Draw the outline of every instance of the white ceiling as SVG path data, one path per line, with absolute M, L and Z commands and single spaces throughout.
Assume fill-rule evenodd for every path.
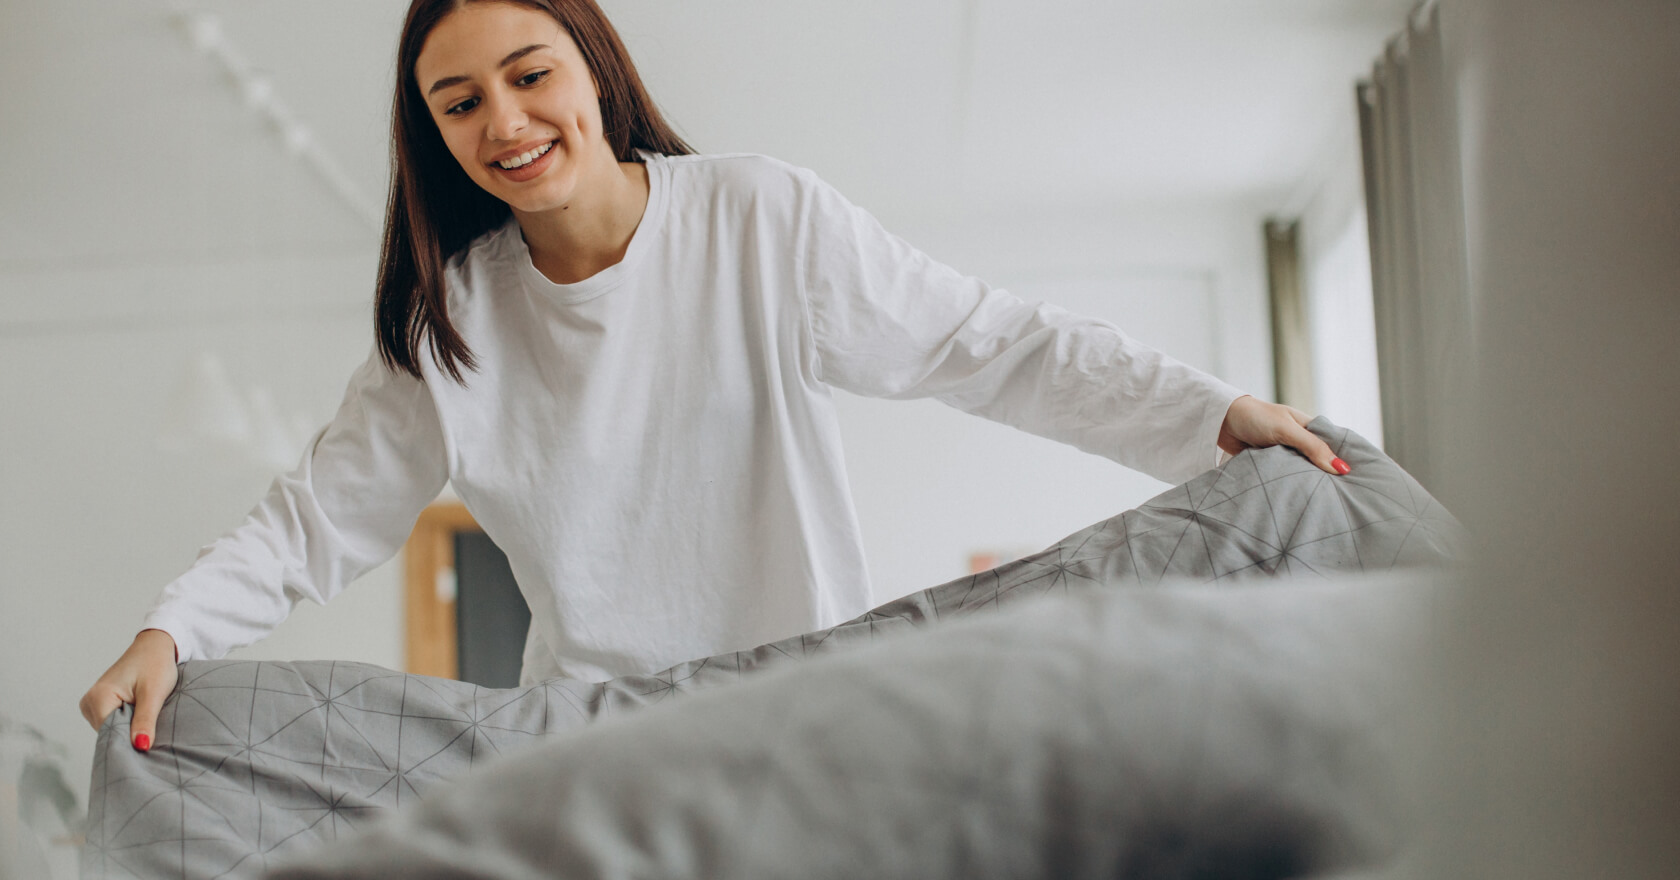
M 604 0 L 661 107 L 699 150 L 766 152 L 814 168 L 866 206 L 899 210 L 923 205 L 960 210 L 1174 201 L 1237 202 L 1263 209 L 1301 182 L 1353 109 L 1352 84 L 1400 28 L 1410 0 Z M 181 10 L 215 15 L 231 47 L 273 82 L 274 94 L 309 129 L 368 204 L 384 198 L 390 67 L 404 0 L 152 0 L 58 0 L 0 5 L 0 219 L 0 270 L 30 272 L 73 263 L 365 248 L 374 240 L 373 226 L 282 147 L 281 139 L 246 105 L 213 60 L 196 52 L 179 20 Z
M 1352 114 L 1352 85 L 1402 23 L 1411 0 L 860 0 L 852 2 L 620 2 L 610 5 L 659 98 L 702 147 L 772 152 L 839 178 L 844 187 L 884 199 L 896 191 L 927 199 L 1022 203 L 1149 198 L 1263 198 L 1293 184 L 1332 133 L 1334 114 Z

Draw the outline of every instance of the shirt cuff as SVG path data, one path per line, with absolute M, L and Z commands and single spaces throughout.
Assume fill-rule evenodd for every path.
M 1196 474 L 1208 469 L 1221 467 L 1233 457 L 1218 447 L 1218 440 L 1227 413 L 1235 400 L 1251 394 L 1217 379 L 1212 379 L 1208 391 L 1208 400 L 1202 423 L 1196 432 L 1193 448 L 1197 457 Z

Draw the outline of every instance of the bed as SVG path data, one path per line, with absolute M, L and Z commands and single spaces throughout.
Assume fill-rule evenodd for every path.
M 1311 425 L 1354 470 L 1331 478 L 1288 449 L 1255 450 L 1026 558 L 902 598 L 831 630 L 602 684 L 560 680 L 503 691 L 345 662 L 188 662 L 159 720 L 158 746 L 146 755 L 127 747 L 127 712 L 116 712 L 101 731 L 93 769 L 84 878 L 474 876 L 1256 877 L 1309 876 L 1373 863 L 1392 846 L 1395 799 L 1388 767 L 1396 670 L 1384 658 L 1424 635 L 1429 597 L 1463 544 L 1460 525 L 1413 479 L 1364 439 L 1321 418 Z

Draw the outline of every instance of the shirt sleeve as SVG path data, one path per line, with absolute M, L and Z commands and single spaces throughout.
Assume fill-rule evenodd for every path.
M 957 408 L 1080 448 L 1174 484 L 1219 464 L 1217 439 L 1227 408 L 1243 391 L 1132 339 L 1115 326 L 1047 304 L 1029 302 L 942 265 L 884 230 L 873 217 L 812 176 L 807 176 L 800 219 L 800 240 L 796 242 L 820 380 L 860 395 L 891 398 L 934 397 Z
M 446 446 L 435 406 L 423 381 L 386 367 L 376 352 L 354 373 L 336 416 L 310 443 L 296 469 L 277 478 L 243 523 L 201 551 L 191 569 L 164 588 L 142 626 L 167 631 L 175 640 L 181 661 L 216 658 L 268 635 L 303 598 L 322 604 L 359 575 L 390 558 L 402 546 L 424 506 L 434 499 L 447 479 Z

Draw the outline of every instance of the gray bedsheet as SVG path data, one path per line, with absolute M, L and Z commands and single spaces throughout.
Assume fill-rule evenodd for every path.
M 739 680 L 770 667 L 805 667 L 790 660 L 872 645 L 885 637 L 1037 597 L 1060 596 L 1072 602 L 1089 593 L 1166 583 L 1227 584 L 1284 577 L 1317 579 L 1441 563 L 1457 553 L 1459 526 L 1418 484 L 1362 438 L 1319 419 L 1312 426 L 1355 470 L 1348 478 L 1330 478 L 1287 449 L 1249 451 L 1140 507 L 1076 533 L 1039 554 L 889 603 L 847 624 L 744 652 L 692 661 L 655 675 L 626 677 L 598 684 L 558 680 L 527 688 L 495 690 L 350 663 L 209 661 L 184 664 L 180 684 L 159 718 L 158 745 L 147 755 L 127 747 L 127 712 L 117 712 L 101 731 L 93 774 L 84 876 L 163 878 L 250 876 L 364 827 L 388 808 L 409 805 L 477 764 L 524 749 L 549 736 L 558 748 L 586 736 L 581 728 L 598 718 Z M 688 713 L 683 698 L 667 714 L 629 713 L 624 723 L 635 727 L 644 715 L 673 730 L 705 723 L 701 708 Z M 814 688 L 833 687 L 832 665 L 811 664 Z M 800 688 L 802 668 L 769 677 L 779 688 Z M 641 779 L 630 756 L 618 756 L 624 785 Z M 868 748 L 890 752 L 906 742 L 890 736 L 873 743 L 859 730 Z M 933 682 L 958 696 L 975 682 Z M 649 768 L 670 756 L 647 754 Z M 933 661 L 930 675 L 951 672 Z M 1008 629 L 1008 618 L 983 624 Z M 700 729 L 697 742 L 714 741 Z

